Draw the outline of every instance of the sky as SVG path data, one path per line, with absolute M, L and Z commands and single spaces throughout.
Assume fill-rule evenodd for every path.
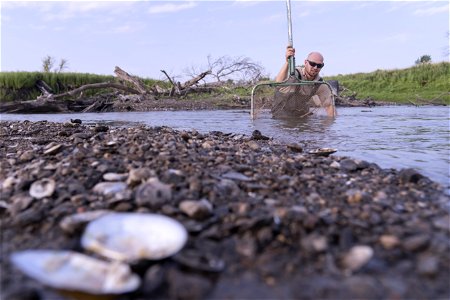
M 2 1 L 0 3 L 1 15 L 1 71 L 42 71 L 42 59 L 49 55 L 59 62 L 62 58 L 68 61 L 66 72 L 75 72 L 113 75 L 114 67 L 118 66 L 131 74 L 145 78 L 166 79 L 161 69 L 180 80 L 188 79 L 188 70 L 206 71 L 208 55 L 213 59 L 225 56 L 233 58 L 247 57 L 264 67 L 264 74 L 271 78 L 276 76 L 285 59 L 285 49 L 288 42 L 288 28 L 286 1 L 90 1 Z M 371 72 L 380 69 L 385 70 L 400 69 L 413 66 L 416 60 L 423 55 L 430 55 L 433 62 L 449 61 L 449 1 L 315 1 L 291 0 L 291 12 L 293 43 L 296 50 L 296 63 L 301 64 L 310 51 L 320 51 L 325 59 L 325 66 L 321 72 L 322 76 Z

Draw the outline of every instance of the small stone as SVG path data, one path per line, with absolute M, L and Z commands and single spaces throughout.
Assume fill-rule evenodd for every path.
M 346 194 L 347 198 L 347 202 L 350 204 L 356 204 L 360 203 L 363 197 L 363 193 L 359 190 L 352 189 L 352 190 L 347 191 Z
M 303 147 L 300 145 L 296 143 L 290 143 L 292 144 L 288 144 L 287 147 L 294 152 L 300 153 L 303 152 Z
M 388 250 L 393 248 L 399 245 L 399 240 L 396 236 L 390 235 L 382 235 L 379 240 L 383 247 Z
M 408 251 L 418 251 L 428 246 L 430 238 L 428 235 L 424 234 L 419 234 L 421 235 L 416 235 L 408 238 L 404 240 L 403 245 L 404 249 Z
M 311 234 L 305 238 L 301 241 L 302 248 L 306 250 L 306 251 L 315 252 L 321 252 L 326 251 L 328 247 L 328 243 L 326 237 L 314 234 Z
M 14 216 L 19 212 L 25 209 L 30 206 L 30 205 L 34 199 L 28 195 L 20 194 L 19 195 L 13 196 L 12 201 L 13 202 L 11 206 L 9 206 L 9 210 L 11 215 Z
M 19 160 L 19 161 L 24 162 L 30 161 L 31 160 L 35 157 L 34 155 L 34 151 L 32 150 L 28 150 L 26 151 L 20 155 Z
M 359 245 L 351 248 L 349 252 L 345 255 L 342 262 L 345 269 L 347 269 L 351 271 L 356 271 L 358 270 L 366 264 L 372 257 L 374 253 L 373 249 L 369 246 Z
M 349 172 L 357 170 L 358 166 L 356 162 L 354 160 L 350 159 L 344 159 L 340 161 L 340 165 L 342 170 L 349 171 Z
M 212 205 L 208 200 L 204 199 L 203 199 L 199 201 L 193 200 L 186 200 L 181 202 L 179 206 L 179 209 L 190 217 L 197 220 L 202 220 L 208 217 L 212 214 L 212 209 L 213 211 Z
M 136 203 L 140 206 L 148 206 L 152 208 L 156 209 L 161 207 L 172 199 L 172 191 L 170 185 L 165 184 L 161 182 L 156 178 L 151 178 L 144 183 L 143 183 L 137 188 L 136 193 Z
M 333 161 L 330 165 L 330 167 L 336 169 L 340 169 L 341 167 L 340 163 L 336 161 Z
M 428 254 L 424 254 L 424 255 L 419 256 L 416 268 L 417 272 L 421 275 L 426 276 L 433 276 L 437 274 L 439 270 L 439 261 L 437 257 Z
M 446 215 L 446 216 L 439 217 L 434 219 L 433 222 L 433 226 L 437 229 L 443 230 L 449 232 L 450 232 L 450 215 Z
M 260 149 L 260 147 L 258 143 L 254 141 L 251 141 L 247 142 L 247 144 L 249 147 L 251 149 L 255 151 Z
M 155 176 L 155 172 L 152 170 L 148 168 L 139 168 L 137 169 L 132 169 L 129 173 L 127 181 L 127 184 L 132 187 L 140 184 L 150 178 L 154 176 Z

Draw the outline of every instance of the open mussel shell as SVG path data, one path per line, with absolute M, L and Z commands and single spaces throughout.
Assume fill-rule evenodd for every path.
M 134 291 L 140 286 L 140 279 L 137 275 L 132 273 L 128 265 L 120 262 L 108 262 L 87 256 L 83 254 L 71 251 L 39 250 L 25 250 L 27 251 L 18 252 L 11 254 L 11 260 L 16 267 L 29 276 L 43 284 L 58 290 L 67 291 L 75 291 L 98 295 L 105 295 L 122 294 Z
M 115 260 L 130 262 L 135 262 L 142 259 L 155 260 L 159 260 L 173 255 L 183 248 L 187 240 L 188 235 L 186 230 L 182 224 L 171 218 L 163 215 L 138 213 L 110 213 L 91 222 L 87 226 L 81 240 L 81 245 L 86 249 L 108 258 Z
M 307 153 L 321 156 L 327 156 L 331 154 L 336 152 L 337 150 L 338 149 L 330 148 L 319 148 L 311 150 Z

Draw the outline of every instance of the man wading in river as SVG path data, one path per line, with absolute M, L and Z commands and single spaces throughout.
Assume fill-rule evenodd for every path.
M 299 95 L 312 95 L 311 99 L 315 106 L 324 108 L 328 116 L 332 117 L 336 116 L 336 112 L 334 104 L 332 92 L 326 84 L 319 84 L 315 85 L 289 86 L 279 88 L 278 92 L 275 97 L 275 103 L 273 111 L 274 117 L 287 116 L 294 116 L 301 117 L 310 114 L 309 107 L 311 106 L 298 103 L 302 100 L 296 101 L 287 101 L 283 98 L 283 94 L 286 95 L 295 91 Z M 304 66 L 300 67 L 296 67 L 296 75 L 300 80 L 311 81 L 323 81 L 319 74 L 321 69 L 324 67 L 324 57 L 318 52 L 311 52 L 304 61 Z M 284 63 L 275 80 L 279 82 L 289 81 L 288 66 L 289 57 L 294 56 L 296 49 L 288 46 L 286 52 L 286 62 Z

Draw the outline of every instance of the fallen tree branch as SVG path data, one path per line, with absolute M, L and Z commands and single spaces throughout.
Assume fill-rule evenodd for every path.
M 129 74 L 120 68 L 121 67 L 116 66 L 114 72 L 118 78 L 119 78 L 123 80 L 132 83 L 139 92 L 141 94 L 147 94 L 148 92 L 147 88 L 146 87 L 142 81 L 138 78 L 134 76 L 129 75 Z
M 211 70 L 208 70 L 191 79 L 187 81 L 183 84 L 181 86 L 182 89 L 185 89 L 192 86 L 192 85 L 196 84 L 205 77 L 210 74 L 211 74 Z
M 130 93 L 137 94 L 141 94 L 140 92 L 134 89 L 121 84 L 109 82 L 105 82 L 101 83 L 87 84 L 75 89 L 61 94 L 53 95 L 51 94 L 47 96 L 46 95 L 38 97 L 38 100 L 44 99 L 48 100 L 52 100 L 66 96 L 73 96 L 85 90 L 91 89 L 108 88 L 113 88 L 125 91 Z

